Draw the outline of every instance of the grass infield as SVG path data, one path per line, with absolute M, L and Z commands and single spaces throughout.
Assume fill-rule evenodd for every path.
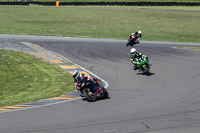
M 17 34 L 40 35 L 58 36 L 79 37 L 97 38 L 120 39 L 128 39 L 129 35 L 133 32 L 140 30 L 143 32 L 142 40 L 155 41 L 183 42 L 189 42 L 200 43 L 200 7 L 186 7 L 182 6 L 174 7 L 139 7 L 133 6 L 129 7 L 121 6 L 61 6 L 57 7 L 53 6 L 41 6 L 31 5 L 29 6 L 0 6 L 0 19 L 1 17 L 0 26 L 0 34 Z
M 52 6 L 39 6 L 31 5 L 29 6 L 0 6 L 0 34 L 13 34 L 36 35 L 64 36 L 73 37 L 103 38 L 114 39 L 128 39 L 129 35 L 138 30 L 143 30 L 143 35 L 142 40 L 157 41 L 182 42 L 189 42 L 200 43 L 200 8 L 198 7 L 134 7 L 112 6 L 62 6 L 58 7 Z M 74 88 L 73 80 L 72 77 L 62 70 L 56 65 L 45 62 L 23 53 L 11 51 L 0 50 L 0 106 L 12 105 L 36 100 L 51 97 L 57 96 L 61 94 L 71 92 Z
M 48 98 L 71 92 L 75 89 L 72 76 L 67 72 L 63 69 L 62 69 L 57 65 L 46 62 L 41 59 L 34 58 L 33 56 L 20 52 L 5 50 L 0 49 L 0 106 L 14 105 L 17 104 L 24 103 L 32 101 L 36 101 L 40 99 Z

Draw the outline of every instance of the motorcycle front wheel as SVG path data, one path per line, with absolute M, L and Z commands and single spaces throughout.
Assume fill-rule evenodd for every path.
M 126 42 L 126 46 L 130 46 L 128 45 L 133 46 L 131 44 L 131 40 L 128 40 L 127 44 Z
M 109 94 L 107 90 L 104 88 L 102 88 L 104 95 L 103 97 L 104 99 L 109 98 Z
M 86 88 L 82 90 L 82 92 L 88 101 L 95 101 L 97 99 L 94 98 L 94 94 L 87 88 Z
M 144 73 L 149 74 L 150 74 L 150 73 L 149 69 L 147 65 L 146 65 L 142 68 L 144 69 Z

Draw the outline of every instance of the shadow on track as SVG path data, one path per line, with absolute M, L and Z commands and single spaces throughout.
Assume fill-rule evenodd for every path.
M 149 74 L 145 73 L 137 73 L 137 75 L 141 75 L 150 76 L 156 74 L 154 73 L 147 73 Z
M 92 102 L 96 102 L 109 99 L 112 97 L 107 97 L 109 98 L 98 98 L 94 101 L 89 101 L 85 98 L 82 99 L 82 101 Z

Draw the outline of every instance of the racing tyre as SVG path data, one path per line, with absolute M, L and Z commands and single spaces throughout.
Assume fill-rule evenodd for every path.
M 144 69 L 144 73 L 148 74 L 149 75 L 150 74 L 149 69 L 150 68 L 146 65 L 142 68 Z
M 94 97 L 93 93 L 91 93 L 91 91 L 88 88 L 83 89 L 82 92 L 88 101 L 94 101 L 97 100 Z M 90 93 L 91 93 L 91 94 Z
M 104 95 L 103 97 L 104 99 L 109 98 L 109 94 L 107 90 L 104 88 L 102 88 Z
M 130 40 L 129 40 L 126 45 L 126 46 L 131 45 L 130 42 Z

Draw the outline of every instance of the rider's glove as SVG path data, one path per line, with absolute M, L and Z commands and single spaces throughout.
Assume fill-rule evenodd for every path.
M 132 61 L 133 64 L 136 65 L 137 65 L 137 62 Z

